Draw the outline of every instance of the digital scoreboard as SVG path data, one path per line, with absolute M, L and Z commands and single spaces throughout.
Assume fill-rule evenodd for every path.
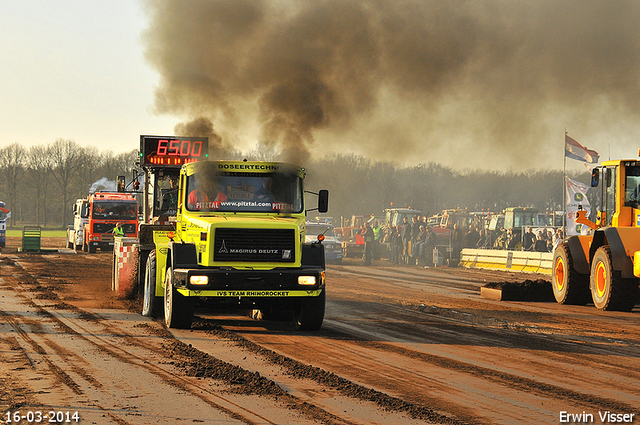
M 208 138 L 165 136 L 150 136 L 140 135 L 140 154 L 141 158 L 140 165 L 149 167 L 158 166 L 180 167 L 184 164 L 192 162 L 202 161 L 208 159 Z

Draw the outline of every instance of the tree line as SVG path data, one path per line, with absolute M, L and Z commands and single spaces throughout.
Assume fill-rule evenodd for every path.
M 307 188 L 330 189 L 329 215 L 333 216 L 337 223 L 340 217 L 349 217 L 353 214 L 383 216 L 383 210 L 392 207 L 409 207 L 422 211 L 424 215 L 431 216 L 445 209 L 464 208 L 471 212 L 491 211 L 499 212 L 508 207 L 531 207 L 550 212 L 563 210 L 563 188 L 564 176 L 562 170 L 530 170 L 516 171 L 456 170 L 434 162 L 409 166 L 401 166 L 392 162 L 375 161 L 354 155 L 334 155 L 311 164 L 307 169 L 308 179 Z M 568 173 L 571 179 L 588 182 L 590 173 Z
M 329 215 L 339 224 L 340 217 L 350 217 L 354 214 L 382 216 L 385 207 L 409 207 L 423 211 L 424 215 L 432 215 L 447 208 L 466 208 L 470 211 L 487 211 L 498 212 L 510 206 L 535 207 L 542 211 L 563 210 L 563 174 L 561 170 L 492 171 L 482 170 L 457 170 L 434 162 L 407 166 L 388 161 L 376 161 L 352 154 L 335 154 L 304 164 L 307 174 L 306 190 L 328 189 L 330 193 Z M 92 185 L 102 179 L 114 181 L 118 175 L 125 175 L 129 182 L 140 154 L 137 149 L 117 155 L 111 151 L 100 151 L 94 147 L 83 147 L 71 140 L 59 139 L 49 145 L 39 145 L 28 148 L 16 143 L 0 149 L 0 195 L 12 214 L 9 225 L 32 224 L 65 228 L 72 220 L 72 205 L 76 199 L 86 197 Z M 278 160 L 278 151 L 258 148 L 247 153 L 232 152 L 227 159 Z M 570 175 L 573 179 L 588 182 L 589 176 L 587 172 Z
M 103 178 L 114 181 L 118 175 L 131 176 L 134 163 L 138 156 L 138 151 L 134 150 L 126 153 L 115 154 L 111 151 L 101 152 L 96 147 L 83 147 L 72 140 L 59 139 L 48 145 L 38 145 L 27 148 L 17 143 L 4 147 L 0 151 L 0 193 L 7 209 L 11 210 L 11 217 L 8 222 L 9 226 L 31 224 L 65 228 L 72 220 L 72 205 L 76 199 L 86 197 L 92 184 Z

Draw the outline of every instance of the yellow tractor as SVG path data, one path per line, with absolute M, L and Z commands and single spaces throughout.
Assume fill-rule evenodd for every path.
M 592 301 L 597 309 L 604 310 L 631 311 L 639 300 L 640 254 L 640 160 L 610 160 L 593 169 L 591 183 L 593 193 L 592 212 L 591 217 L 587 218 L 588 210 L 578 210 L 575 222 L 592 228 L 592 234 L 572 236 L 564 243 L 558 246 L 554 254 L 553 292 L 557 302 L 564 304 L 584 305 Z

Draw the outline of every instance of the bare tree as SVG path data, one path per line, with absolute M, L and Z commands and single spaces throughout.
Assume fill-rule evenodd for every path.
M 115 165 L 116 167 L 114 171 L 116 175 L 124 175 L 127 181 L 130 181 L 132 177 L 132 171 L 134 168 L 136 163 L 139 159 L 139 152 L 137 149 L 119 154 L 115 157 Z
M 97 148 L 93 147 L 84 147 L 80 153 L 80 157 L 81 165 L 78 170 L 78 177 L 79 183 L 77 187 L 77 197 L 86 197 L 89 189 L 94 182 L 101 177 L 100 173 L 100 169 L 102 161 L 102 157 Z
M 58 139 L 50 146 L 50 155 L 52 163 L 52 175 L 56 181 L 60 190 L 61 195 L 62 221 L 62 227 L 65 227 L 70 215 L 68 206 L 69 188 L 77 174 L 81 164 L 82 152 L 82 148 L 73 140 Z
M 9 209 L 13 209 L 10 220 L 11 226 L 16 220 L 16 215 L 20 211 L 16 209 L 19 199 L 19 191 L 22 178 L 25 170 L 26 152 L 25 148 L 18 143 L 14 143 L 0 150 L 0 168 L 3 178 L 1 179 L 4 183 L 2 188 L 3 192 L 7 198 Z
M 125 176 L 128 181 L 131 179 L 133 169 L 136 163 L 139 159 L 139 150 L 133 150 L 119 154 L 115 154 L 111 151 L 103 152 L 100 158 L 100 169 L 96 176 L 100 178 L 106 178 L 111 181 L 115 181 L 116 177 L 121 175 Z
M 43 226 L 47 224 L 47 210 L 46 210 L 48 190 L 50 185 L 50 180 L 52 171 L 51 158 L 49 152 L 49 148 L 45 146 L 33 146 L 28 150 L 26 163 L 28 168 L 28 180 L 35 192 L 36 210 L 35 212 L 37 225 L 40 225 L 42 217 Z

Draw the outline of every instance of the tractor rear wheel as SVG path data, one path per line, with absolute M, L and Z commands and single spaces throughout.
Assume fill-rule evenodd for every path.
M 557 247 L 554 253 L 552 284 L 553 292 L 556 301 L 561 304 L 580 305 L 585 305 L 590 301 L 589 284 L 589 275 L 578 273 L 574 267 L 573 260 L 568 243 L 563 243 Z
M 637 279 L 624 279 L 620 276 L 620 272 L 613 270 L 611 250 L 609 246 L 603 246 L 597 249 L 592 262 L 590 284 L 591 293 L 594 304 L 599 310 L 626 311 L 631 311 L 636 303 L 638 296 L 638 283 Z

